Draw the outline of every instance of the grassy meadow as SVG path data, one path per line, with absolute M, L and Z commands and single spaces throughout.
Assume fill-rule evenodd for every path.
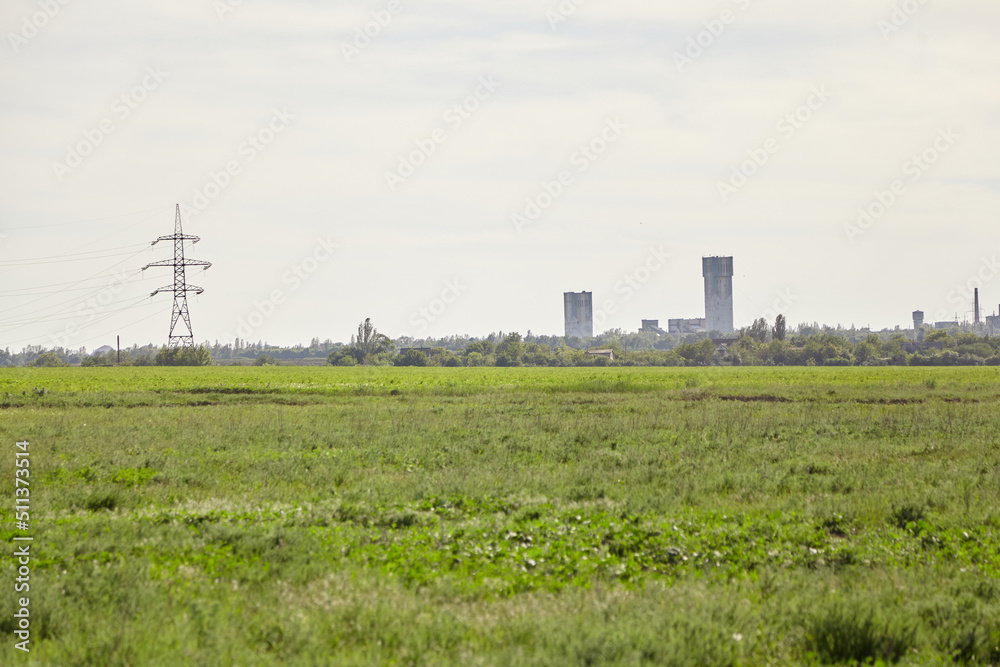
M 0 505 L 0 538 L 10 546 L 14 531 L 14 442 L 31 440 L 32 653 L 13 651 L 11 614 L 0 616 L 0 664 L 73 665 L 569 665 L 1000 664 L 1000 368 L 470 368 L 134 367 L 110 368 L 0 369 L 0 485 L 11 500 Z M 3 609 L 15 609 L 15 560 L 1 560 Z

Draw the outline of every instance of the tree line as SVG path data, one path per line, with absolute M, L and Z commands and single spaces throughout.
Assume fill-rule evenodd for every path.
M 772 324 L 760 318 L 734 334 L 700 333 L 681 336 L 611 329 L 592 338 L 495 332 L 481 338 L 455 335 L 437 339 L 390 338 L 377 330 L 369 318 L 360 324 L 348 344 L 313 338 L 308 346 L 283 347 L 237 340 L 226 344 L 206 342 L 195 348 L 172 349 L 150 345 L 122 349 L 120 359 L 117 351 L 89 354 L 84 350 L 46 349 L 31 345 L 16 353 L 0 349 L 0 366 L 55 366 L 66 365 L 101 366 L 201 365 L 214 364 L 295 365 L 299 364 L 431 366 L 608 366 L 817 365 L 833 366 L 876 365 L 952 366 L 957 365 L 1000 365 L 1000 339 L 957 329 L 873 333 L 863 330 L 803 323 L 791 330 L 782 315 Z M 587 353 L 595 349 L 610 350 L 614 358 Z

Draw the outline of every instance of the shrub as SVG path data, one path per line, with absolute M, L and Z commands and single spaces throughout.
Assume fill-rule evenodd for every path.
M 161 366 L 205 366 L 210 365 L 212 361 L 211 356 L 207 348 L 201 346 L 197 347 L 187 347 L 161 348 L 157 354 L 155 360 L 156 365 Z
M 271 355 L 265 354 L 260 354 L 253 364 L 255 366 L 277 365 L 277 359 Z
M 405 352 L 397 357 L 394 362 L 396 366 L 406 366 L 423 367 L 428 365 L 428 356 L 423 352 L 416 349 L 407 349 Z
M 54 352 L 42 352 L 31 364 L 32 367 L 63 367 L 68 365 Z

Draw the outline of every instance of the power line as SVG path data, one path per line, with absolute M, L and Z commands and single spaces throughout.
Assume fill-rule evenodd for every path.
M 112 274 L 106 274 L 100 273 L 90 278 L 44 285 L 40 285 L 30 288 L 25 288 L 30 290 L 52 287 L 58 287 L 64 285 L 74 285 L 91 280 L 95 280 L 107 277 L 112 277 Z M 0 290 L 0 299 L 5 295 L 20 296 L 29 296 L 37 294 L 50 294 L 59 293 L 65 291 L 78 291 L 92 289 L 89 287 L 72 289 L 68 288 L 51 292 L 39 292 L 18 294 L 26 290 Z
M 148 316 L 142 318 L 122 327 L 121 327 L 108 331 L 85 340 L 79 341 L 81 344 L 90 342 L 97 339 L 117 332 L 126 330 L 139 323 L 166 312 L 166 309 L 162 309 Z
M 60 223 L 53 223 L 37 225 L 33 225 L 18 227 L 5 227 L 5 229 L 13 231 L 28 230 L 51 227 L 72 225 L 85 224 L 93 222 L 97 222 L 146 213 L 152 211 L 160 211 L 166 207 L 163 205 L 157 207 L 134 212 L 99 218 L 85 220 Z
M 166 309 L 160 309 L 158 311 L 133 322 L 122 327 L 118 327 L 109 331 L 99 334 L 88 339 L 77 341 L 81 345 L 118 331 L 126 330 L 134 325 L 166 312 Z M 6 342 L 4 346 L 27 342 L 35 339 L 36 337 L 28 338 Z M 107 319 L 112 315 L 106 315 L 99 318 L 90 324 L 95 324 Z M 130 308 L 137 308 L 137 306 L 133 306 Z M 145 299 L 149 297 L 141 297 Z M 151 303 L 149 305 L 155 305 Z
M 94 278 L 99 275 L 107 272 L 126 262 L 133 257 L 143 253 L 145 251 L 141 250 L 137 252 L 105 269 L 85 278 L 69 284 L 73 286 Z M 34 304 L 47 299 L 53 294 L 62 293 L 70 288 L 65 288 L 51 293 L 50 295 L 8 308 L 6 312 Z M 53 308 L 61 304 L 54 305 L 30 312 L 39 312 Z M 110 286 L 109 285 L 94 289 L 92 293 L 96 293 Z M 70 303 L 68 301 L 61 303 Z
M 83 255 L 87 255 L 99 252 L 105 252 L 129 248 L 133 248 L 148 245 L 143 243 L 98 250 L 87 251 L 80 253 L 73 253 L 40 257 L 32 258 L 20 258 L 16 260 L 0 260 L 0 265 L 7 265 L 16 262 L 32 263 L 50 259 L 60 259 L 68 257 L 73 257 Z M 97 259 L 95 258 L 84 258 L 87 259 Z
M 28 260 L 16 260 L 0 261 L 0 268 L 23 266 L 33 266 L 39 264 L 53 264 L 94 260 L 128 255 L 131 253 L 118 253 L 88 257 L 82 257 L 74 259 Z
M 20 326 L 24 326 L 36 324 L 43 322 L 54 322 L 70 320 L 82 317 L 86 317 L 87 315 L 74 314 L 61 317 L 52 317 L 48 316 L 20 321 L 9 321 L 6 323 L 11 325 L 8 329 Z M 141 301 L 148 299 L 149 297 L 145 295 L 132 300 L 128 305 L 120 308 L 104 311 L 106 313 L 112 313 L 123 312 L 130 309 Z M 97 306 L 91 309 L 97 311 Z

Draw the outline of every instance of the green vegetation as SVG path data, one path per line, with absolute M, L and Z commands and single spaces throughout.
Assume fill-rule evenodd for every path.
M 0 370 L 0 429 L 9 448 L 15 440 L 31 440 L 33 650 L 27 664 L 498 664 L 902 664 L 1000 664 L 1000 368 L 325 368 L 267 367 L 24 368 Z M 10 543 L 13 512 L 5 508 L 0 538 Z M 14 466 L 0 466 L 0 482 L 12 490 Z M 12 586 L 0 591 L 6 609 L 14 607 Z M 13 581 L 14 563 L 2 560 L 3 579 Z M 13 619 L 5 619 L 0 630 L 10 637 Z

